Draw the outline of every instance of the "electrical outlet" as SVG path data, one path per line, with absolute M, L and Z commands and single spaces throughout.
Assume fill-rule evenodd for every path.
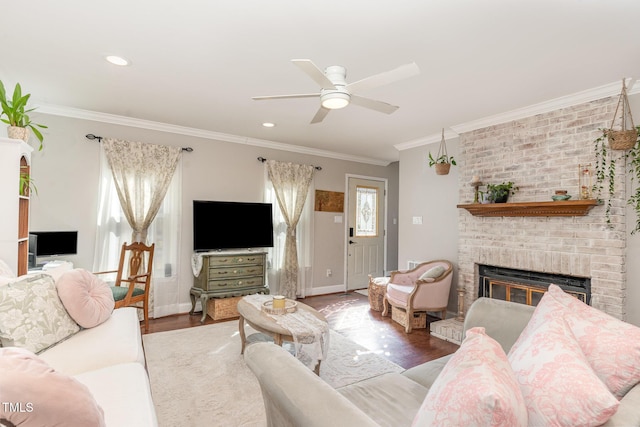
M 331 277 L 332 275 L 332 271 L 331 269 L 327 269 L 326 271 L 326 275 L 327 277 Z

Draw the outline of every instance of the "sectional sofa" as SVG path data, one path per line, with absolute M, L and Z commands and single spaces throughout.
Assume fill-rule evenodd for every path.
M 260 382 L 269 426 L 359 426 L 506 425 L 585 425 L 640 426 L 640 329 L 609 317 L 588 306 L 575 306 L 555 289 L 546 293 L 537 309 L 526 305 L 484 298 L 476 300 L 469 309 L 464 322 L 465 339 L 457 353 L 414 367 L 401 373 L 389 373 L 337 389 L 331 387 L 282 348 L 269 343 L 252 344 L 245 352 L 245 360 Z M 578 345 L 586 345 L 584 352 Z M 556 303 L 554 296 L 563 303 Z

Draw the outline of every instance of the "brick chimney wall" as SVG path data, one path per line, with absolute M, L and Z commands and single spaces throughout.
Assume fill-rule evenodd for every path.
M 478 297 L 478 264 L 591 278 L 592 301 L 591 305 L 619 319 L 625 319 L 626 278 L 625 271 L 626 228 L 625 223 L 625 178 L 624 152 L 613 152 L 617 162 L 616 196 L 612 208 L 612 229 L 607 229 L 603 205 L 593 208 L 587 216 L 573 217 L 475 217 L 463 209 L 459 209 L 459 226 L 458 283 L 465 288 L 465 309 Z M 513 181 L 520 190 L 508 200 L 512 202 L 550 201 L 556 189 L 566 189 L 573 199 L 579 198 L 578 164 L 590 163 L 595 166 L 594 141 L 601 132 L 597 129 L 610 126 L 618 97 L 611 97 L 459 134 L 459 143 L 463 161 L 460 170 L 459 201 L 463 204 L 473 202 L 473 188 L 470 184 L 473 175 L 478 175 L 484 184 Z

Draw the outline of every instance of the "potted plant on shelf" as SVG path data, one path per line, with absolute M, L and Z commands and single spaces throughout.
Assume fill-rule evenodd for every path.
M 29 196 L 33 191 L 37 196 L 37 188 L 32 177 L 26 172 L 20 172 L 19 189 L 19 196 Z
M 28 131 L 30 128 L 40 143 L 39 150 L 43 149 L 43 136 L 38 128 L 47 128 L 47 126 L 32 122 L 28 114 L 36 108 L 27 109 L 27 103 L 31 95 L 30 94 L 22 95 L 21 87 L 19 83 L 16 84 L 12 97 L 8 98 L 2 81 L 0 81 L 0 104 L 1 108 L 0 115 L 0 120 L 9 125 L 8 134 L 9 138 L 21 139 L 27 143 L 29 135 Z
M 491 203 L 506 203 L 510 195 L 514 194 L 520 189 L 510 181 L 506 183 L 504 182 L 500 184 L 488 184 L 486 194 L 487 192 L 487 200 Z

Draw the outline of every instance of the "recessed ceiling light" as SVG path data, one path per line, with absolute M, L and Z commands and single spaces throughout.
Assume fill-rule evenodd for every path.
M 115 65 L 121 66 L 125 66 L 129 65 L 129 61 L 123 57 L 111 55 L 105 58 L 107 61 Z
M 263 127 L 272 128 L 276 126 L 274 123 L 269 122 L 266 122 L 262 123 L 262 125 Z

